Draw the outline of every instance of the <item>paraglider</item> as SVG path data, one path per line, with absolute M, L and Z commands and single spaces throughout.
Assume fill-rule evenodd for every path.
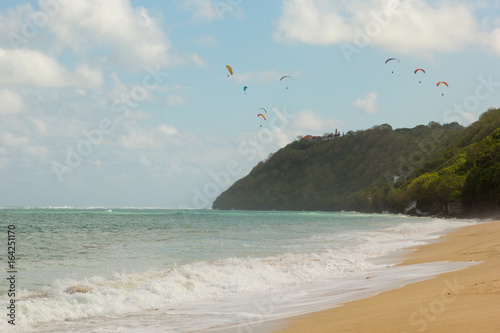
M 393 60 L 400 62 L 400 60 L 396 58 L 389 58 L 385 61 L 385 65 L 386 64 L 391 61 L 395 61 Z M 394 73 L 394 71 L 391 72 Z
M 438 88 L 439 87 L 441 83 L 442 84 L 446 85 L 446 87 L 449 87 L 448 83 L 444 81 L 441 81 L 437 83 Z M 444 93 L 442 93 L 442 96 L 444 96 Z
M 245 87 L 244 85 L 243 90 L 245 93 L 246 95 L 246 91 L 248 87 L 246 85 Z
M 231 76 L 232 74 L 233 76 L 233 71 L 231 67 L 232 66 L 226 65 L 226 67 L 228 70 Z M 229 74 L 226 76 L 229 77 Z
M 288 78 L 292 80 L 294 80 L 293 77 L 286 75 L 287 76 L 282 76 L 280 79 L 280 81 L 283 81 L 283 79 Z M 288 86 L 285 88 L 288 89 Z
M 260 116 L 265 120 L 267 120 L 265 116 L 264 115 L 260 113 L 261 114 L 256 115 L 259 117 Z M 262 127 L 262 125 L 259 126 Z
M 418 71 L 420 71 L 424 73 L 425 74 L 426 73 L 424 69 L 418 68 L 419 69 L 415 69 L 414 74 L 417 74 Z M 421 81 L 418 82 L 421 83 Z
M 266 114 L 267 112 L 267 110 L 263 108 L 260 108 L 260 109 L 265 111 Z
M 396 58 L 388 58 L 385 62 L 386 65 L 389 61 L 395 60 L 399 62 L 400 62 L 400 60 Z

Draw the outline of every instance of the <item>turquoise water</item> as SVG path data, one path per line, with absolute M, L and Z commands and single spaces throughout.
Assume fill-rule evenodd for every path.
M 126 317 L 137 323 L 134 333 L 145 327 L 154 332 L 192 331 L 241 322 L 252 312 L 249 299 L 256 300 L 272 293 L 302 295 L 305 289 L 314 287 L 326 290 L 374 272 L 382 272 L 393 266 L 396 261 L 376 263 L 373 259 L 393 254 L 407 247 L 423 244 L 455 228 L 477 222 L 466 220 L 443 220 L 379 214 L 300 212 L 257 212 L 201 210 L 125 209 L 6 209 L 0 209 L 0 219 L 6 238 L 8 225 L 14 225 L 16 233 L 17 303 L 17 330 L 30 332 L 45 331 L 96 331 L 104 325 L 111 331 L 118 331 Z M 0 301 L 4 309 L 8 301 L 7 286 L 2 286 Z M 0 323 L 2 332 L 13 327 L 5 320 Z M 222 308 L 229 303 L 237 312 Z M 154 328 L 156 322 L 162 322 L 161 328 Z

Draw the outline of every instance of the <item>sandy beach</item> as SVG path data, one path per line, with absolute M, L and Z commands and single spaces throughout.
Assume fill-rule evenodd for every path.
M 439 275 L 432 279 L 408 285 L 401 288 L 381 293 L 375 296 L 347 303 L 339 307 L 290 319 L 279 332 L 285 333 L 380 332 L 455 332 L 500 332 L 500 220 L 462 228 L 441 238 L 438 242 L 416 248 L 409 254 L 401 265 L 409 265 L 430 262 L 445 261 L 480 262 L 480 263 L 461 270 Z

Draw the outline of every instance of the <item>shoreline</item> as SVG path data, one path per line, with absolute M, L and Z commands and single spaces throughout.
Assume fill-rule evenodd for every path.
M 403 261 L 396 266 L 404 266 L 441 261 L 462 262 L 479 262 L 477 264 L 461 270 L 440 274 L 433 278 L 411 284 L 366 298 L 349 302 L 337 307 L 287 319 L 281 322 L 281 328 L 273 331 L 277 333 L 292 333 L 371 332 L 375 333 L 390 332 L 497 332 L 500 328 L 500 263 L 500 220 L 461 228 L 441 237 L 435 242 L 414 248 L 403 257 Z

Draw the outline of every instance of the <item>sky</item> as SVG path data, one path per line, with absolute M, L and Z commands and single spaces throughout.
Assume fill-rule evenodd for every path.
M 120 207 L 209 208 L 216 197 L 236 181 L 247 175 L 253 167 L 300 136 L 362 130 L 383 124 L 398 128 L 410 128 L 432 122 L 471 125 L 486 109 L 500 107 L 500 0 L 477 1 L 413 0 L 180 0 L 160 1 L 116 0 L 65 0 L 9 1 L 0 2 L 0 207 Z M 443 80 L 450 86 L 436 85 Z M 232 76 L 225 65 L 231 65 Z

